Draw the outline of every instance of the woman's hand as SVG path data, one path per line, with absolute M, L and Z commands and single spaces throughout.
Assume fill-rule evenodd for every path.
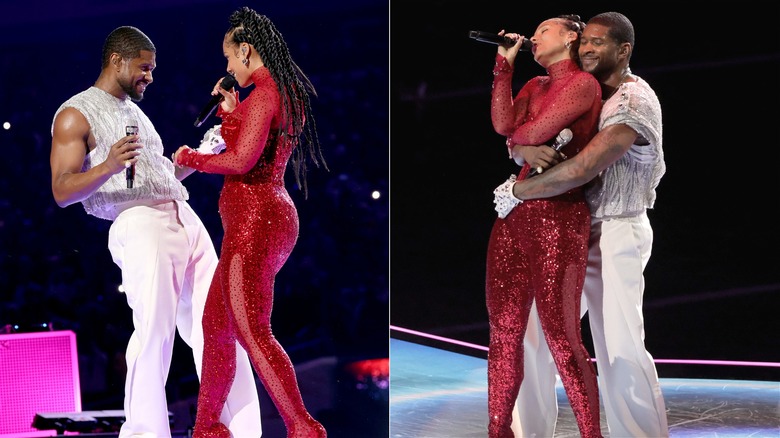
M 551 147 L 546 145 L 534 146 L 513 145 L 512 150 L 512 157 L 519 165 L 523 161 L 527 162 L 537 173 L 541 173 L 559 163 L 567 158 L 564 154 L 557 151 Z
M 188 145 L 182 145 L 172 156 L 172 160 L 175 166 L 180 168 L 184 167 L 183 164 L 179 163 L 178 160 L 182 150 L 187 149 L 192 149 L 187 146 Z
M 497 34 L 500 36 L 505 36 L 514 40 L 515 40 L 515 44 L 511 46 L 508 46 L 501 44 L 498 45 L 498 54 L 504 57 L 510 65 L 513 65 L 515 59 L 525 38 L 525 37 L 519 34 L 515 33 L 506 33 L 503 29 Z
M 220 86 L 223 79 L 224 78 L 220 78 L 217 82 L 211 94 L 213 96 L 220 94 L 224 97 L 220 105 L 224 112 L 231 113 L 236 107 L 238 103 L 238 91 L 233 88 L 230 90 L 226 90 Z

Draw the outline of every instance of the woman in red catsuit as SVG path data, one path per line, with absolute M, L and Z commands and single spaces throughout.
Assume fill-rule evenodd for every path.
M 600 437 L 599 404 L 596 373 L 581 337 L 579 308 L 587 261 L 590 215 L 581 189 L 577 188 L 556 197 L 526 201 L 515 206 L 505 217 L 496 220 L 489 239 L 486 279 L 486 301 L 490 325 L 490 339 L 488 359 L 488 385 L 489 437 L 494 438 L 514 437 L 511 429 L 512 411 L 523 377 L 523 340 L 532 303 L 536 303 L 544 332 L 583 437 Z M 546 69 L 548 75 L 530 79 L 513 99 L 511 87 L 513 63 L 523 38 L 515 34 L 506 35 L 518 40 L 514 47 L 499 46 L 494 73 L 491 109 L 493 125 L 497 132 L 508 137 L 507 145 L 541 145 L 553 139 L 564 127 L 573 130 L 573 139 L 561 151 L 567 156 L 573 156 L 595 135 L 601 104 L 601 92 L 597 79 L 579 69 L 576 59 L 579 40 L 584 25 L 576 15 L 552 18 L 541 23 L 532 37 L 534 60 Z M 541 147 L 523 149 L 525 163 L 517 178 L 527 179 L 535 153 L 540 153 Z
M 185 147 L 178 150 L 174 158 L 177 164 L 191 167 L 204 172 L 224 174 L 225 178 L 219 201 L 219 208 L 224 230 L 220 259 L 206 303 L 203 319 L 205 345 L 194 437 L 229 437 L 228 429 L 218 421 L 235 373 L 235 339 L 239 341 L 249 354 L 253 366 L 283 419 L 290 437 L 326 437 L 326 430 L 306 410 L 301 397 L 292 363 L 272 333 L 270 325 L 275 277 L 289 256 L 297 240 L 299 225 L 296 209 L 284 185 L 284 171 L 292 155 L 297 180 L 306 189 L 304 161 L 307 155 L 317 164 L 323 162 L 310 111 L 308 92 L 314 93 L 313 87 L 292 60 L 282 36 L 268 18 L 244 6 L 233 14 L 222 46 L 230 72 L 241 87 L 256 86 L 239 105 L 237 92 L 224 90 L 218 84 L 214 89 L 225 97 L 217 113 L 222 119 L 221 131 L 227 149 L 219 155 L 203 154 Z M 307 150 L 298 142 L 302 136 Z

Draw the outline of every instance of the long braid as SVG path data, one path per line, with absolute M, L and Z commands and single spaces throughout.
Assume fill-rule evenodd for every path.
M 281 97 L 283 114 L 287 124 L 280 127 L 280 135 L 291 133 L 296 137 L 291 161 L 297 185 L 304 190 L 304 196 L 308 196 L 306 156 L 318 167 L 322 165 L 328 171 L 321 149 L 309 95 L 317 96 L 316 90 L 310 80 L 292 59 L 282 35 L 268 17 L 259 14 L 248 7 L 242 7 L 231 15 L 229 20 L 230 26 L 227 34 L 235 44 L 246 42 L 254 46 L 276 84 Z M 302 135 L 304 144 L 299 141 Z M 288 125 L 292 123 L 292 130 Z

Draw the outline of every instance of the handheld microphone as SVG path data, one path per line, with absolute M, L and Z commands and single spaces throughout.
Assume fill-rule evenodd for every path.
M 208 103 L 204 107 L 197 118 L 194 124 L 195 128 L 201 126 L 204 121 L 212 114 L 215 109 L 222 101 L 224 99 L 222 95 L 218 93 L 217 95 L 211 97 Z M 221 88 L 228 90 L 232 89 L 236 83 L 236 78 L 228 73 L 222 80 L 220 84 Z
M 496 34 L 479 31 L 469 31 L 469 38 L 482 42 L 500 45 L 513 46 L 517 43 L 514 39 Z M 525 38 L 521 44 L 520 49 L 522 51 L 530 51 L 534 45 L 529 39 Z
M 134 179 L 135 173 L 135 164 L 129 164 L 129 162 L 126 162 L 126 178 L 127 188 L 133 188 Z M 133 120 L 126 121 L 127 125 L 125 127 L 125 135 L 137 135 L 139 131 L 137 124 L 137 122 Z
M 557 135 L 553 143 L 550 147 L 556 151 L 560 151 L 560 149 L 570 142 L 573 138 L 573 133 L 569 128 L 565 128 Z M 536 168 L 531 170 L 528 175 L 529 178 L 543 172 L 542 171 L 542 167 L 540 166 Z

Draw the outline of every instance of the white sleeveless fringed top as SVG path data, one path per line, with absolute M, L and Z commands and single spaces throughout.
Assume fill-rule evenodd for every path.
M 175 178 L 173 162 L 165 157 L 162 141 L 151 122 L 139 107 L 129 99 L 119 99 L 107 92 L 93 86 L 69 99 L 61 105 L 55 113 L 55 117 L 63 108 L 72 107 L 81 112 L 87 120 L 96 142 L 96 148 L 86 155 L 82 168 L 85 171 L 105 161 L 112 145 L 125 135 L 125 126 L 132 120 L 139 128 L 139 143 L 144 145 L 135 168 L 134 188 L 126 188 L 125 172 L 116 173 L 94 193 L 82 202 L 87 213 L 102 219 L 114 220 L 120 211 L 117 206 L 129 202 L 161 201 L 172 200 L 188 200 L 188 192 L 181 182 Z

